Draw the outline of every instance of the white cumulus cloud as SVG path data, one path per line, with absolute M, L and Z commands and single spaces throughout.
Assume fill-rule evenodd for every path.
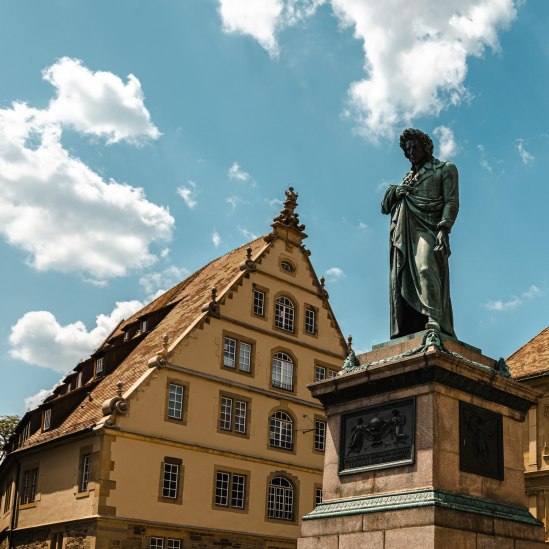
M 273 58 L 279 54 L 279 46 L 276 36 L 277 32 L 313 14 L 317 7 L 323 4 L 326 0 L 219 0 L 219 10 L 223 24 L 223 30 L 227 32 L 252 36 Z
M 144 138 L 157 139 L 161 134 L 151 121 L 150 115 L 144 104 L 144 98 L 140 82 L 134 75 L 130 74 L 126 84 L 116 75 L 110 72 L 100 71 L 93 72 L 84 66 L 81 61 L 65 57 L 43 71 L 43 78 L 55 87 L 57 96 L 51 101 L 47 110 L 44 114 L 45 118 L 51 121 L 72 127 L 79 132 L 107 138 L 109 143 L 121 141 L 139 142 Z
M 39 406 L 45 399 L 47 397 L 52 394 L 52 390 L 45 389 L 41 389 L 35 394 L 25 398 L 24 403 L 25 411 L 33 410 Z
M 121 302 L 117 302 L 116 306 L 109 315 L 101 314 L 96 317 L 96 326 L 89 331 L 82 321 L 61 325 L 53 314 L 48 311 L 32 311 L 25 314 L 12 326 L 9 339 L 11 356 L 22 361 L 65 373 L 72 369 L 80 359 L 84 358 L 100 345 L 122 319 L 127 318 L 143 307 L 143 303 L 136 300 Z
M 517 296 L 513 296 L 507 300 L 491 300 L 484 303 L 484 307 L 489 310 L 499 312 L 511 310 L 515 309 L 523 304 L 525 301 L 533 299 L 541 294 L 541 290 L 535 285 L 531 285 L 529 289 Z
M 143 111 L 142 96 L 134 96 L 133 104 L 124 85 L 120 90 L 114 85 L 104 88 L 105 113 L 99 96 L 93 100 L 79 96 L 83 86 L 72 85 L 79 77 L 68 78 L 69 65 L 78 73 L 84 71 L 88 87 L 93 88 L 94 75 L 78 62 L 65 58 L 45 71 L 48 80 L 58 87 L 58 96 L 45 111 L 16 102 L 9 108 L 0 109 L 0 232 L 10 244 L 26 251 L 28 263 L 37 270 L 81 273 L 98 282 L 155 263 L 156 257 L 149 247 L 157 242 L 171 240 L 174 220 L 167 210 L 148 201 L 143 190 L 112 179 L 106 180 L 63 147 L 61 140 L 63 128 L 69 125 L 87 134 L 102 135 L 113 141 L 124 139 L 134 142 L 140 137 L 155 137 L 155 133 Z M 71 107 L 88 105 L 81 114 L 82 120 L 71 114 Z M 62 97 L 72 105 L 66 105 L 66 111 L 56 106 Z M 134 111 L 141 113 L 142 124 L 128 122 L 137 116 Z M 110 73 L 100 73 L 103 79 Z M 111 75 L 113 82 L 119 78 Z M 115 98 L 117 89 L 121 95 Z M 65 82 L 65 76 L 72 84 Z
M 337 267 L 333 267 L 326 270 L 325 274 L 328 279 L 332 281 L 336 281 L 346 276 L 344 272 L 341 268 Z
M 352 28 L 356 39 L 360 40 L 363 45 L 365 77 L 351 84 L 349 90 L 349 107 L 347 114 L 355 119 L 358 131 L 373 140 L 383 137 L 392 137 L 396 129 L 422 116 L 436 116 L 449 105 L 456 105 L 469 96 L 465 85 L 468 57 L 482 57 L 487 47 L 498 51 L 498 32 L 507 27 L 516 17 L 516 7 L 520 0 L 387 0 L 330 0 L 333 12 L 342 27 Z M 279 48 L 276 36 L 279 31 L 313 14 L 322 1 L 300 2 L 296 0 L 219 0 L 224 29 L 229 32 L 252 35 L 273 56 L 277 55 Z M 291 15 L 291 7 L 295 7 L 295 16 Z
M 176 190 L 179 195 L 190 209 L 194 209 L 197 204 L 197 185 L 192 181 L 188 181 L 188 186 L 181 186 Z
M 228 171 L 228 175 L 229 179 L 233 181 L 244 182 L 249 182 L 253 184 L 255 183 L 253 179 L 250 174 L 244 171 L 241 167 L 238 162 L 235 161 L 231 166 Z
M 458 148 L 457 144 L 455 140 L 454 134 L 452 129 L 445 126 L 440 126 L 434 129 L 434 133 L 435 137 L 439 140 L 439 155 L 442 160 L 448 160 L 454 157 L 457 153 Z
M 212 235 L 212 242 L 216 248 L 217 247 L 221 244 L 221 238 L 220 234 L 216 231 L 214 231 Z
M 534 156 L 526 150 L 524 143 L 524 139 L 517 139 L 515 143 L 516 145 L 517 150 L 521 159 L 524 164 L 528 164 L 532 161 L 534 160 Z

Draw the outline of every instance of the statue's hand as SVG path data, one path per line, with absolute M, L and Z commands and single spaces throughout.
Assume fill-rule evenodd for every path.
M 413 188 L 411 185 L 404 184 L 400 184 L 396 189 L 396 195 L 397 199 L 400 199 L 405 195 L 411 192 L 412 192 Z
M 434 249 L 435 252 L 441 252 L 450 257 L 451 252 L 448 234 L 448 230 L 441 228 L 437 235 L 436 241 L 436 245 Z

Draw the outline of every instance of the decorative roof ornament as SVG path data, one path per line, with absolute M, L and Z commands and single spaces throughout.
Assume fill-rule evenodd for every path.
M 320 281 L 319 279 L 320 285 L 319 296 L 325 299 L 327 299 L 329 298 L 329 294 L 325 288 L 325 277 L 323 276 L 321 276 Z
M 219 316 L 219 305 L 216 298 L 217 292 L 216 287 L 212 287 L 211 292 L 211 301 L 202 307 L 202 312 L 206 312 L 213 316 Z
M 339 374 L 348 373 L 346 372 L 352 371 L 360 366 L 360 363 L 352 347 L 352 337 L 350 334 L 347 340 L 347 345 L 348 355 L 343 364 L 342 369 Z
M 249 247 L 246 250 L 246 259 L 242 264 L 241 262 L 240 267 L 239 267 L 241 271 L 255 271 L 256 267 L 255 261 L 252 258 L 252 249 L 253 248 Z
M 274 223 L 280 223 L 301 232 L 305 230 L 305 225 L 299 223 L 299 215 L 294 211 L 298 204 L 297 199 L 299 195 L 295 192 L 293 187 L 289 187 L 289 189 L 285 192 L 286 198 L 284 202 L 284 206 L 279 215 L 274 218 Z

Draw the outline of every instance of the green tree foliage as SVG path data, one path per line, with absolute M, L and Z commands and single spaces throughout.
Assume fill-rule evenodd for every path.
M 8 441 L 10 437 L 13 433 L 20 420 L 20 417 L 15 415 L 7 415 L 5 416 L 0 416 L 0 457 L 2 456 L 4 448 Z

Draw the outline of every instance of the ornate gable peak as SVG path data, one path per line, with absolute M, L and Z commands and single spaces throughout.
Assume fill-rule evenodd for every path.
M 284 202 L 284 206 L 279 215 L 274 218 L 272 226 L 274 230 L 271 237 L 279 236 L 296 244 L 300 244 L 303 239 L 308 237 L 304 232 L 305 228 L 304 224 L 300 223 L 299 219 L 299 215 L 295 210 L 297 206 L 298 193 L 294 191 L 294 188 L 290 186 L 285 192 L 286 198 Z

